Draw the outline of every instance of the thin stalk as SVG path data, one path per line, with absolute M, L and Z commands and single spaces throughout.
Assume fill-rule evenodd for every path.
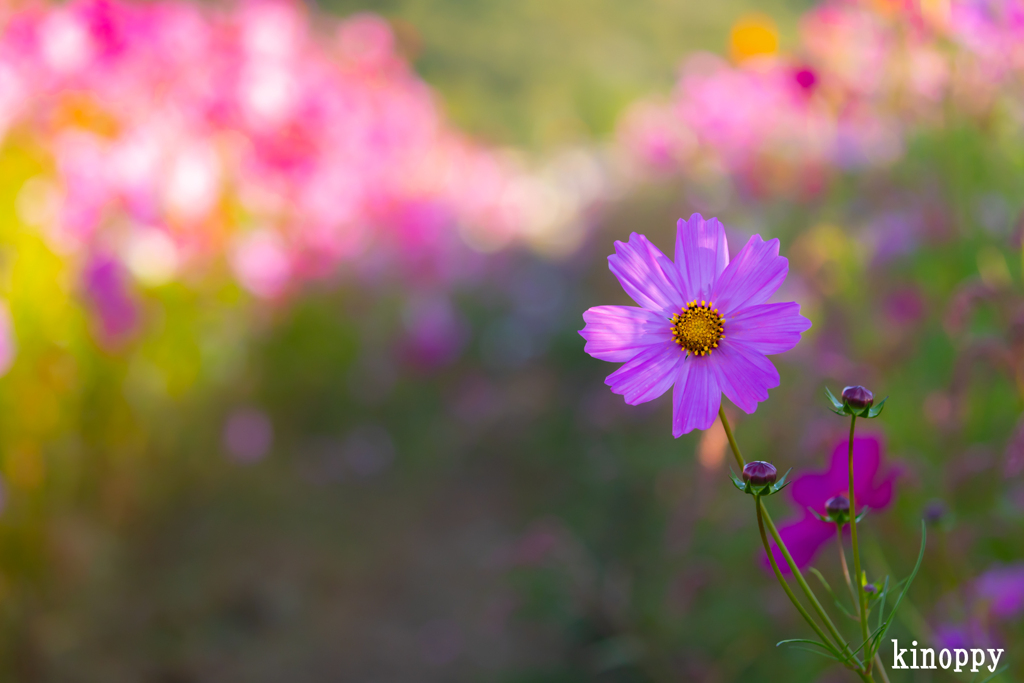
M 857 514 L 855 486 L 853 452 L 856 415 L 852 415 L 849 439 L 848 460 L 851 539 L 854 568 L 855 587 L 857 595 L 857 607 L 859 611 L 863 641 L 868 641 L 869 632 L 867 618 L 866 594 L 862 586 L 862 572 L 859 549 L 856 518 Z M 873 662 L 869 659 L 866 664 L 869 673 Z
M 719 416 L 727 437 L 730 446 L 741 472 L 746 463 L 741 453 L 733 433 L 729 422 L 724 411 L 724 408 L 720 406 L 719 412 Z
M 844 577 L 850 590 L 851 596 L 856 604 L 857 600 L 849 572 L 842 543 L 841 532 L 842 526 L 837 523 L 837 544 L 839 549 L 840 561 L 843 571 Z M 875 669 L 880 675 L 883 683 L 890 683 L 887 674 L 880 658 L 880 655 L 876 652 L 873 658 Z
M 842 528 L 842 524 L 837 524 L 837 544 L 839 552 L 840 562 L 845 580 L 849 589 L 853 604 L 856 610 L 859 602 L 855 592 L 849 571 L 842 542 L 841 532 Z
M 812 605 L 815 611 L 823 622 L 838 646 L 842 649 L 844 654 L 848 654 L 854 657 L 854 661 L 860 662 L 852 654 L 847 643 L 821 605 L 816 596 L 804 578 L 798 566 L 793 559 L 770 517 L 765 510 L 765 518 L 770 532 L 798 583 Z
M 874 662 L 876 666 L 876 670 L 880 675 L 883 683 L 890 683 L 889 679 L 886 672 L 879 655 L 876 653 L 874 657 Z
M 780 536 L 767 510 L 760 504 L 758 510 L 781 551 L 798 583 L 831 635 L 837 646 L 842 650 L 844 655 L 850 655 L 855 663 L 860 664 L 859 660 L 850 651 L 849 646 L 826 613 L 815 595 L 807 583 Z M 719 416 L 736 460 L 741 469 L 745 465 L 745 461 L 741 453 L 723 408 L 719 408 Z M 871 680 L 870 673 L 859 671 L 856 672 L 865 680 Z M 767 547 L 770 560 L 774 560 L 773 554 Z
M 763 518 L 765 513 L 760 496 L 755 496 L 755 503 L 758 525 L 763 544 L 769 559 L 770 564 L 780 584 L 796 609 L 824 643 L 829 643 L 830 639 L 801 604 L 789 586 L 780 570 L 776 561 L 766 534 Z

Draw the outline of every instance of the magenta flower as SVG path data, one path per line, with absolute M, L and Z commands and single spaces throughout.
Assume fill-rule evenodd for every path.
M 780 525 L 779 532 L 797 565 L 803 569 L 811 563 L 821 546 L 833 539 L 836 533 L 834 523 L 821 521 L 812 514 L 811 510 L 824 514 L 826 501 L 837 495 L 849 496 L 848 454 L 849 440 L 845 439 L 834 447 L 830 468 L 826 472 L 805 474 L 795 478 L 789 489 L 791 498 L 804 513 L 798 521 Z M 854 438 L 854 484 L 858 514 L 865 506 L 876 510 L 884 508 L 891 502 L 897 470 L 889 469 L 882 475 L 882 440 L 875 436 L 862 436 Z M 778 548 L 773 545 L 773 551 L 781 569 L 788 573 L 788 567 Z
M 606 378 L 606 383 L 631 406 L 656 399 L 673 386 L 673 434 L 676 438 L 695 429 L 706 429 L 713 425 L 723 394 L 749 415 L 768 395 L 768 389 L 779 386 L 779 374 L 765 355 L 781 353 L 793 348 L 812 323 L 800 315 L 798 303 L 766 303 L 786 278 L 789 261 L 779 255 L 779 240 L 764 241 L 754 234 L 731 263 L 724 228 L 719 220 L 695 214 L 688 221 L 678 220 L 674 263 L 642 235 L 632 233 L 628 243 L 615 242 L 616 253 L 609 257 L 609 268 L 640 308 L 624 306 L 597 306 L 582 314 L 587 326 L 579 332 L 587 341 L 585 351 L 597 359 L 625 364 Z
M 86 267 L 83 273 L 84 288 L 97 323 L 96 328 L 99 339 L 104 346 L 114 349 L 131 337 L 139 323 L 140 314 L 138 304 L 132 294 L 128 277 L 120 263 L 107 255 L 100 254 L 93 257 Z

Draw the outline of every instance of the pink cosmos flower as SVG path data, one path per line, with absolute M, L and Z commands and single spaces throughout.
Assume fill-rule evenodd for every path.
M 616 253 L 608 257 L 610 269 L 640 308 L 624 306 L 597 306 L 583 313 L 586 326 L 580 333 L 587 341 L 585 351 L 597 359 L 625 363 L 608 377 L 605 382 L 631 406 L 656 399 L 673 386 L 673 433 L 676 438 L 695 429 L 708 429 L 715 420 L 723 394 L 749 415 L 768 395 L 768 389 L 779 386 L 779 374 L 765 355 L 785 352 L 794 347 L 812 323 L 800 315 L 798 303 L 766 303 L 788 274 L 788 259 L 779 256 L 779 240 L 763 241 L 760 235 L 753 235 L 735 259 L 731 262 L 724 227 L 717 218 L 706 219 L 695 213 L 688 221 L 678 220 L 674 263 L 642 235 L 632 233 L 628 243 L 615 242 Z
M 993 615 L 1005 620 L 1014 619 L 1024 612 L 1024 562 L 1011 565 L 991 567 L 975 581 L 974 589 L 977 597 L 988 604 Z
M 140 316 L 137 304 L 131 292 L 128 278 L 119 261 L 107 255 L 99 254 L 92 258 L 85 269 L 83 276 L 84 289 L 92 308 L 95 317 L 97 334 L 101 343 L 108 348 L 116 348 L 130 337 L 136 329 Z
M 844 438 L 833 450 L 830 468 L 826 472 L 805 474 L 795 478 L 789 489 L 792 500 L 803 512 L 802 518 L 794 522 L 780 524 L 779 532 L 797 565 L 802 568 L 809 565 L 822 545 L 834 539 L 836 532 L 834 523 L 821 521 L 811 514 L 811 509 L 823 514 L 826 501 L 836 495 L 849 496 L 848 452 L 849 440 Z M 897 470 L 889 469 L 882 475 L 882 440 L 876 436 L 862 436 L 854 438 L 854 486 L 858 513 L 867 507 L 877 510 L 885 507 L 891 502 Z M 772 548 L 781 570 L 788 573 L 788 567 L 778 548 Z

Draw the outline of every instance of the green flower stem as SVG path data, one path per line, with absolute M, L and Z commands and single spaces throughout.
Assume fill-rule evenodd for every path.
M 880 675 L 883 683 L 890 683 L 888 677 L 881 660 L 880 656 L 876 653 L 874 656 L 874 661 L 876 666 L 876 670 Z
M 771 518 L 765 509 L 765 519 L 769 530 L 798 583 L 819 616 L 831 634 L 836 643 L 842 650 L 844 655 L 853 656 L 853 660 L 859 663 L 856 657 L 851 654 L 849 646 L 821 605 L 813 591 L 807 583 L 776 528 Z
M 830 643 L 829 638 L 801 604 L 789 586 L 781 572 L 775 559 L 766 534 L 763 517 L 766 513 L 760 496 L 754 496 L 758 524 L 763 544 L 769 559 L 770 564 L 780 584 L 796 609 L 824 643 Z
M 852 661 L 859 665 L 859 660 L 850 652 L 850 648 L 825 611 L 804 578 L 780 536 L 767 510 L 760 503 L 757 508 L 761 518 L 766 523 L 771 534 L 781 551 L 798 583 L 819 616 L 825 624 L 833 638 L 844 654 L 852 656 Z M 745 461 L 740 451 L 728 420 L 722 407 L 719 408 L 719 416 L 735 458 L 741 470 L 745 465 Z M 864 681 L 873 681 L 868 673 L 857 671 Z M 765 544 L 770 559 L 774 564 L 774 558 L 769 546 Z
M 720 404 L 719 415 L 720 420 L 725 432 L 732 451 L 740 469 L 741 473 L 746 464 L 736 441 L 729 422 L 723 408 Z
M 843 547 L 841 533 L 842 525 L 837 523 L 837 542 L 839 553 L 841 566 L 845 580 L 849 589 L 853 604 L 856 610 L 858 607 L 858 600 L 850 574 Z
M 867 620 L 867 613 L 866 594 L 863 589 L 862 580 L 863 575 L 861 565 L 859 549 L 856 518 L 857 512 L 855 490 L 853 450 L 856 415 L 852 415 L 849 439 L 848 460 L 851 539 L 854 568 L 854 584 L 857 594 L 857 607 L 859 611 L 862 636 L 864 641 L 868 640 L 869 632 Z M 873 661 L 869 658 L 867 662 L 867 670 L 870 672 Z
M 839 549 L 841 565 L 843 570 L 844 576 L 855 604 L 857 603 L 857 599 L 851 579 L 842 543 L 841 532 L 842 526 L 837 524 L 837 541 Z M 890 683 L 887 674 L 880 658 L 880 655 L 876 652 L 873 658 L 875 670 L 879 673 L 883 683 Z M 922 640 L 928 640 L 923 637 Z
M 766 521 L 774 539 L 781 550 L 798 582 L 819 615 L 825 623 L 836 643 L 841 649 L 844 656 L 850 657 L 850 662 L 845 665 L 859 676 L 863 683 L 875 683 L 871 674 L 850 651 L 849 647 L 821 606 L 813 592 L 807 584 L 778 533 L 759 497 L 757 497 L 758 521 L 766 551 L 772 566 L 790 598 L 807 621 L 813 626 L 815 631 L 824 642 L 829 642 L 821 630 L 798 602 L 781 575 L 764 532 L 764 522 Z
M 936 639 L 931 629 L 909 596 L 905 596 L 897 613 L 897 618 L 919 641 L 930 642 Z M 865 555 L 876 567 L 876 576 L 894 575 L 894 574 L 884 555 L 882 550 L 876 539 L 869 535 L 863 539 L 864 551 Z

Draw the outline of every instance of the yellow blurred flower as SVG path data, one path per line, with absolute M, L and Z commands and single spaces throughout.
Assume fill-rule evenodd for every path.
M 730 32 L 730 55 L 737 64 L 753 57 L 777 54 L 779 47 L 778 32 L 775 23 L 770 17 L 760 14 L 750 14 L 742 17 L 735 23 Z

